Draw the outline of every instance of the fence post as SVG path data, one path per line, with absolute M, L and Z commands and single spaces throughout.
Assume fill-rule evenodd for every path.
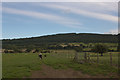
M 67 51 L 68 57 L 69 59 L 69 51 Z
M 85 63 L 87 60 L 87 56 L 86 51 L 84 55 Z
M 110 64 L 112 67 L 112 53 L 110 53 Z
M 97 53 L 97 63 L 99 63 L 99 53 Z
M 67 58 L 70 58 L 68 56 L 68 52 L 67 54 Z
M 72 59 L 72 55 L 70 55 L 70 59 Z
M 75 55 L 73 60 L 76 62 L 78 62 L 78 52 L 75 52 Z
M 90 53 L 88 53 L 88 62 L 90 62 Z

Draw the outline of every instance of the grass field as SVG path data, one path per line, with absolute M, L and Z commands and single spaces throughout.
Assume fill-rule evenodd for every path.
M 108 54 L 106 54 L 105 53 L 104 58 L 99 58 L 104 61 L 101 62 L 105 62 L 103 64 L 99 64 L 99 65 L 95 63 L 86 63 L 82 64 L 76 63 L 72 61 L 74 56 L 73 52 L 75 51 L 59 51 L 56 53 L 52 53 L 46 55 L 48 56 L 41 61 L 40 58 L 39 60 L 38 54 L 29 53 L 25 53 L 9 54 L 3 54 L 3 78 L 18 78 L 29 77 L 31 75 L 31 71 L 40 70 L 41 70 L 41 64 L 43 63 L 47 65 L 51 66 L 55 69 L 64 69 L 71 68 L 75 70 L 80 71 L 85 74 L 94 75 L 101 75 L 105 76 L 109 75 L 109 77 L 115 77 L 117 76 L 118 68 L 114 66 L 107 65 L 105 61 L 109 60 L 107 59 Z M 115 64 L 116 63 L 118 62 L 117 56 L 118 54 L 116 53 L 112 56 L 114 56 L 113 60 Z M 95 60 L 95 59 L 94 55 L 92 58 Z M 66 54 L 64 53 L 68 53 L 67 52 L 71 54 Z M 95 54 L 91 54 L 91 56 L 93 55 Z
M 105 56 L 101 56 L 101 54 L 99 54 L 99 63 L 102 64 L 110 65 L 110 53 L 112 53 L 112 62 L 114 66 L 118 66 L 118 52 L 110 52 L 102 54 Z M 75 55 L 75 51 L 73 50 L 56 50 L 57 54 L 55 54 L 53 55 L 57 57 L 58 56 L 64 58 L 70 58 L 72 60 L 73 59 Z M 96 62 L 97 64 L 97 53 L 86 52 L 87 57 L 89 54 L 90 58 L 91 63 L 92 62 Z M 78 55 L 78 59 L 80 60 L 84 60 L 84 58 L 85 52 L 79 52 Z
M 28 53 L 24 54 L 25 53 L 21 54 L 17 53 L 19 54 L 4 54 L 2 55 L 3 59 L 3 64 L 2 68 L 3 72 L 3 76 L 1 77 L 5 78 L 9 78 L 14 77 L 19 78 L 27 76 L 28 76 L 32 75 L 29 73 L 33 70 L 40 70 L 41 61 L 40 63 L 38 56 L 39 55 L 33 54 L 26 54 Z

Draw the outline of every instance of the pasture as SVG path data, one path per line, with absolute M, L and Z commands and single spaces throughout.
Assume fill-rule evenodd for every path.
M 14 78 L 12 77 L 16 78 L 19 78 L 27 76 L 30 76 L 30 72 L 33 70 L 40 70 L 41 61 L 40 63 L 38 56 L 39 55 L 33 54 L 26 54 L 22 53 L 24 54 L 18 54 L 20 53 L 16 54 L 18 53 L 14 54 L 4 54 L 2 55 L 3 59 L 2 57 L 3 60 L 2 61 L 3 65 L 2 63 L 2 70 L 3 70 L 2 74 L 3 72 L 2 77 L 5 78 Z
M 61 69 L 59 70 L 63 69 L 65 70 L 69 68 L 70 68 L 76 71 L 80 71 L 84 74 L 87 74 L 93 76 L 107 76 L 111 78 L 113 77 L 117 77 L 118 69 L 116 65 L 118 65 L 118 53 L 112 53 L 113 57 L 113 64 L 114 62 L 113 66 L 110 66 L 109 63 L 109 55 L 108 53 L 104 54 L 104 56 L 103 57 L 99 57 L 100 61 L 100 63 L 98 64 L 94 62 L 95 63 L 82 63 L 84 64 L 77 63 L 73 61 L 74 55 L 74 51 L 72 50 L 56 50 L 58 51 L 54 51 L 57 53 L 52 52 L 54 53 L 44 53 L 47 54 L 47 57 L 42 60 L 40 60 L 37 53 L 33 54 L 35 53 L 22 53 L 4 54 L 2 55 L 3 59 L 2 61 L 3 63 L 3 67 L 2 65 L 3 69 L 2 68 L 3 72 L 3 76 L 1 77 L 6 78 L 21 78 L 30 77 L 32 73 L 32 71 L 36 71 L 41 70 L 41 65 L 44 64 L 50 66 L 54 69 Z M 95 58 L 96 54 L 94 53 L 90 53 L 91 57 L 92 62 L 93 61 L 96 61 L 96 56 Z M 79 59 L 83 59 L 83 56 L 85 56 L 81 53 L 79 53 Z

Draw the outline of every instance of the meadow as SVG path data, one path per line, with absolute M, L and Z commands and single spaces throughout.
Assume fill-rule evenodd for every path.
M 15 53 L 17 54 L 3 54 L 2 57 L 2 64 L 3 62 L 2 67 L 2 72 L 3 70 L 2 75 L 2 77 L 5 78 L 20 78 L 28 76 L 30 76 L 30 72 L 33 70 L 40 70 L 41 61 L 40 63 L 38 56 L 39 55 L 33 54 L 29 54 L 23 53 L 21 54 L 17 53 L 19 54 Z
M 5 78 L 19 78 L 30 77 L 32 73 L 30 72 L 34 71 L 41 70 L 41 65 L 44 64 L 45 64 L 54 68 L 55 69 L 66 69 L 70 68 L 77 71 L 81 71 L 84 74 L 88 74 L 92 76 L 96 76 L 98 75 L 105 76 L 109 76 L 110 78 L 115 77 L 117 77 L 118 69 L 117 64 L 118 66 L 118 53 L 112 53 L 113 59 L 113 61 L 114 65 L 112 66 L 109 65 L 109 53 L 104 54 L 104 56 L 103 57 L 99 57 L 100 61 L 100 62 L 98 65 L 96 62 L 94 63 L 82 63 L 84 64 L 77 63 L 73 61 L 75 51 L 71 50 L 58 50 L 52 53 L 44 53 L 47 54 L 47 57 L 42 60 L 40 60 L 37 53 L 20 53 L 4 54 L 2 55 L 2 59 L 3 65 L 2 63 L 3 70 L 2 68 L 3 72 L 1 73 L 3 73 L 2 77 Z M 96 61 L 96 54 L 94 53 L 90 53 L 91 57 L 91 59 L 92 61 Z M 85 56 L 81 53 L 78 53 L 80 54 L 78 55 L 80 60 L 84 58 L 82 57 Z

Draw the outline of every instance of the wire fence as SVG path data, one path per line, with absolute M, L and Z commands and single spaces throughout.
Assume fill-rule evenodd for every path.
M 101 54 L 97 53 L 87 52 L 80 52 L 78 53 L 77 54 L 77 61 L 81 63 L 82 62 L 83 63 L 87 62 L 88 63 L 95 63 L 109 65 L 114 66 L 118 66 L 118 54 L 120 53 L 116 52 L 112 52 L 104 53 L 102 57 Z M 53 56 L 60 58 L 65 58 L 71 60 L 73 60 L 75 57 L 75 53 L 77 52 L 73 51 L 65 51 L 61 52 L 63 51 L 59 52 L 61 51 L 54 53 Z

